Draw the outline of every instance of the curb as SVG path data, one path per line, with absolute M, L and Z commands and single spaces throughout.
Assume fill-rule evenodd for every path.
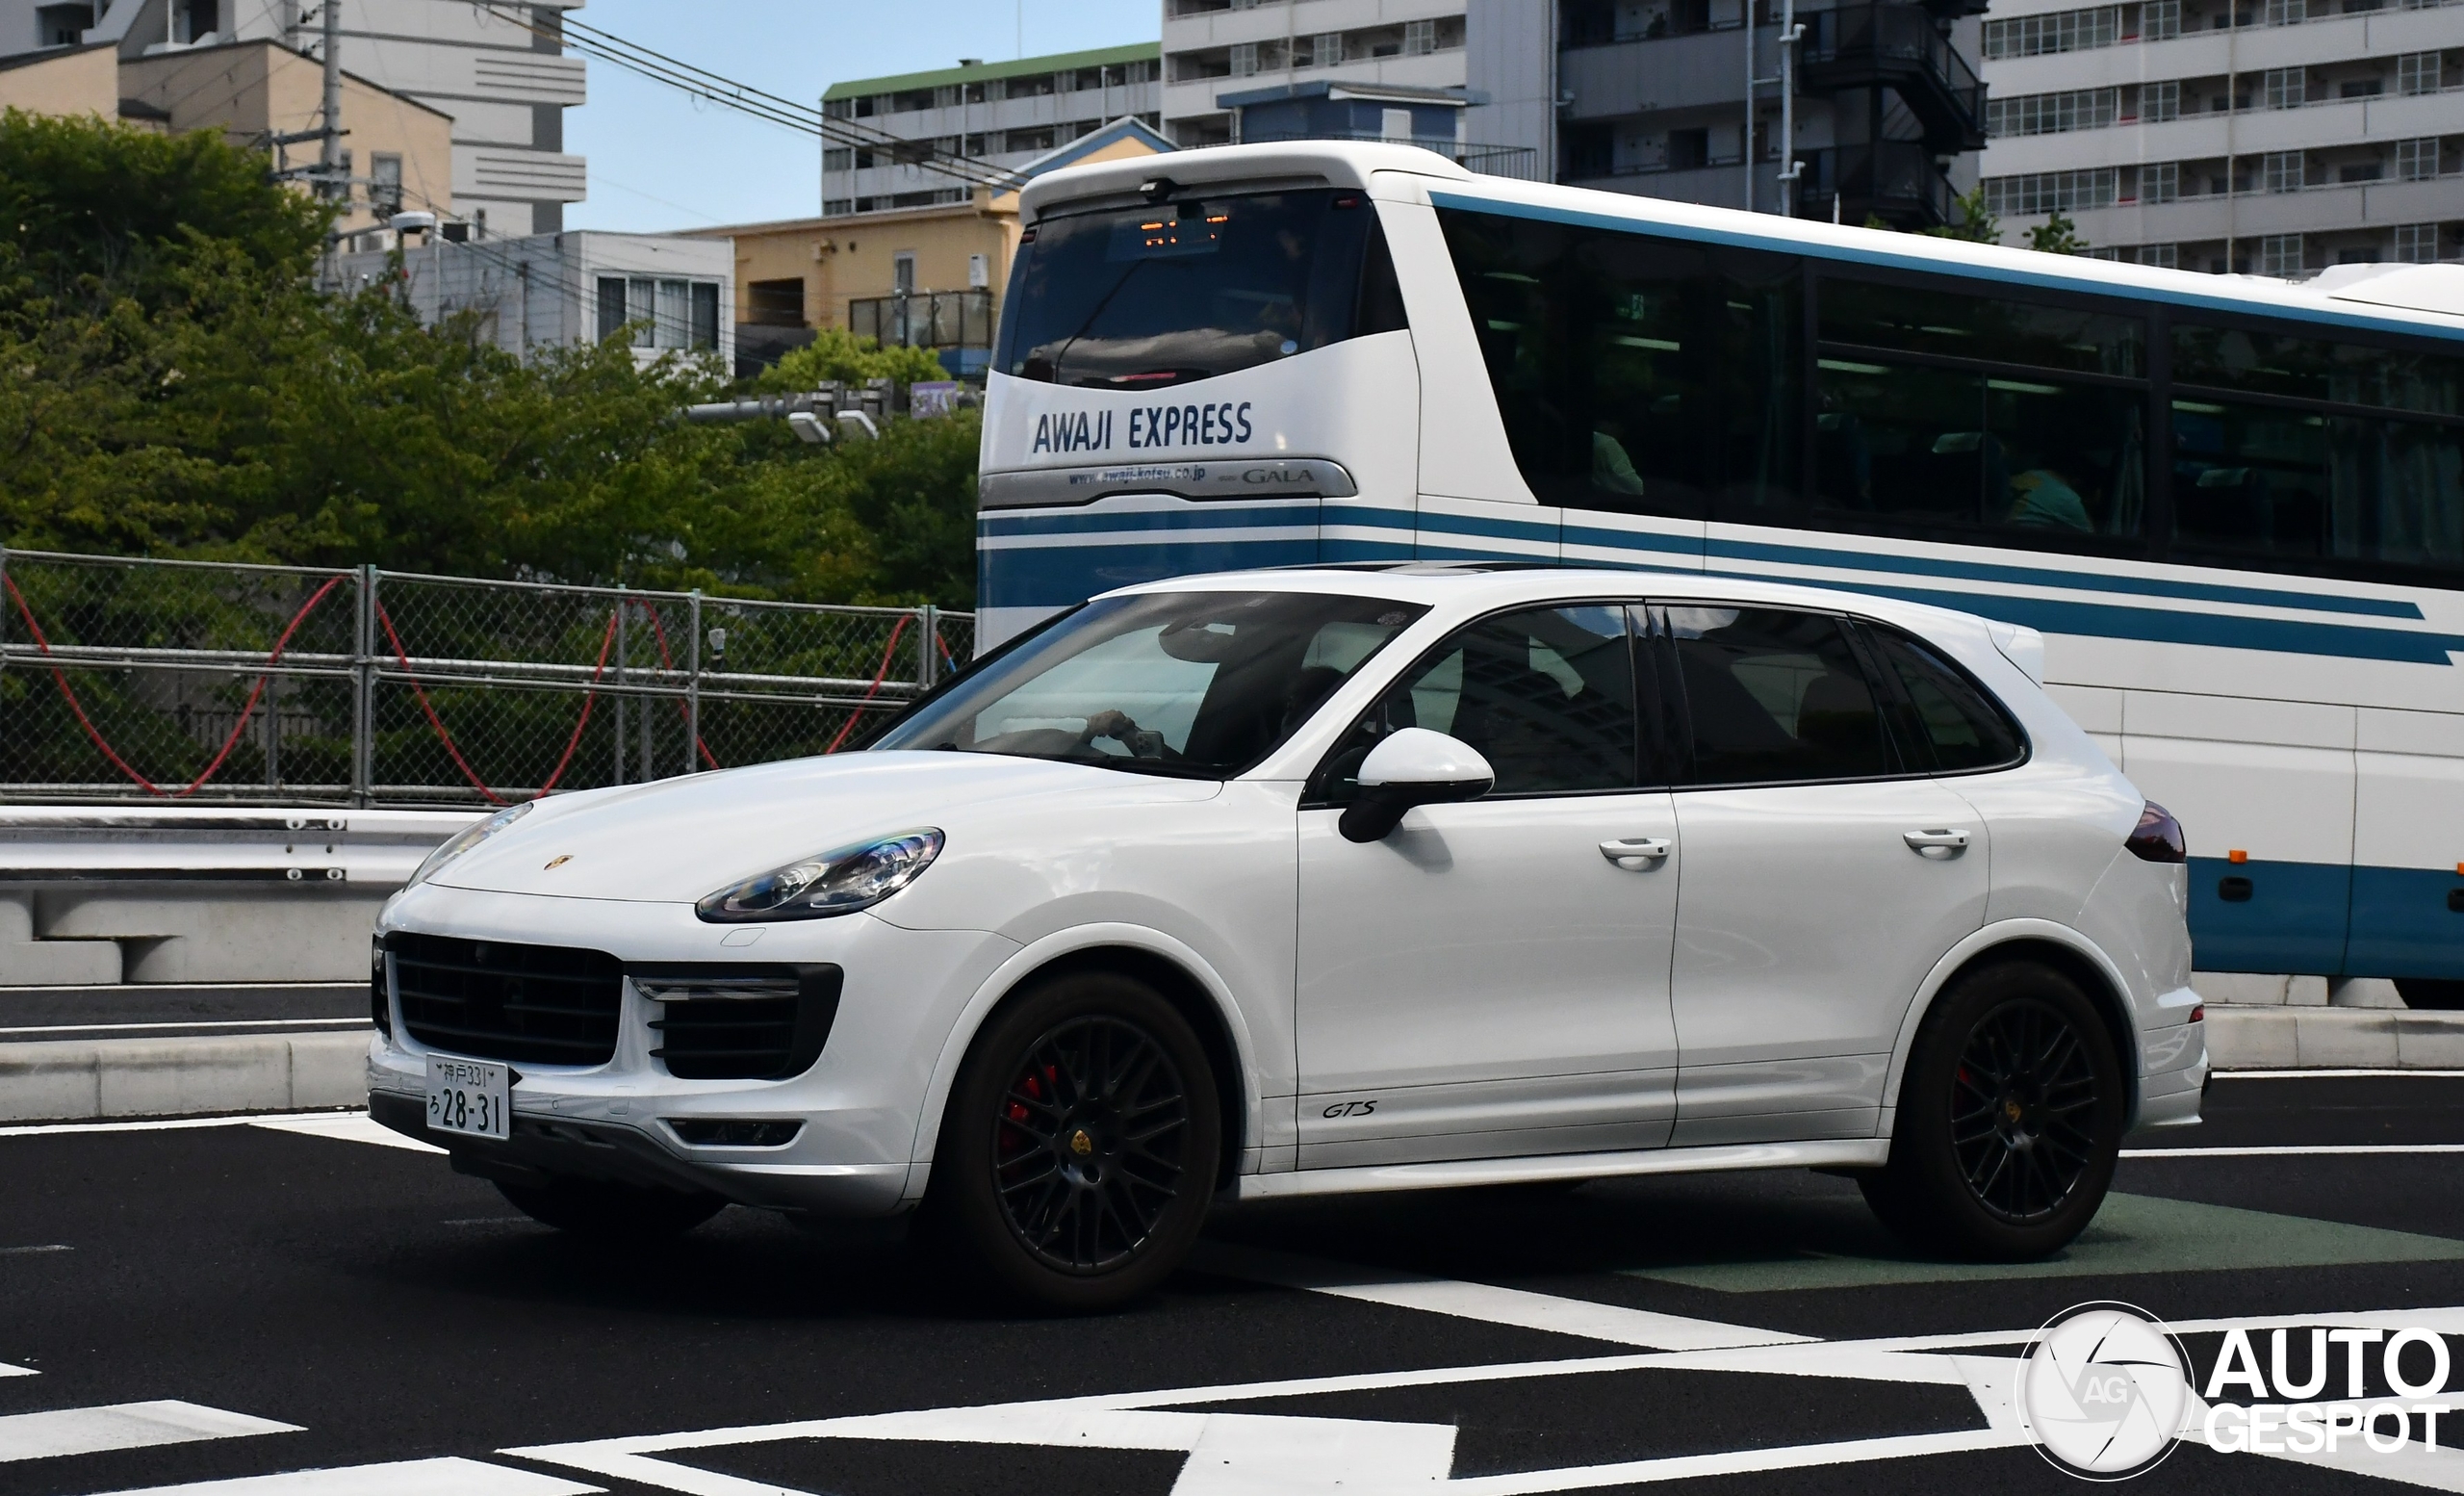
M 2464 1013 L 2377 1009 L 2219 1005 L 2206 1006 L 2206 1043 L 2214 1070 L 2382 1069 L 2464 1070 Z
M 365 1105 L 370 1035 L 363 1031 L 308 1034 L 215 1037 L 174 1041 L 40 1042 L 0 1045 L 0 1122 L 68 1122 L 99 1119 L 298 1110 Z

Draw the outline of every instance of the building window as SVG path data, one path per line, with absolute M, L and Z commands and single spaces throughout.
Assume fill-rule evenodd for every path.
M 2301 234 L 2265 235 L 2260 242 L 2259 273 L 2270 276 L 2290 277 L 2302 274 L 2305 269 L 2304 238 Z
M 1345 39 L 1341 33 L 1328 32 L 1317 34 L 1309 39 L 1309 65 L 1322 67 L 1340 64 L 1345 59 Z
M 2147 123 L 2166 122 L 2178 118 L 2180 111 L 2180 83 L 2177 79 L 2141 85 L 2139 92 L 2140 119 Z
M 2372 97 L 2381 94 L 2384 89 L 2384 79 L 2369 79 L 2342 82 L 2339 90 L 2340 97 L 2348 99 Z
M 1988 133 L 1991 136 L 2028 136 L 2113 126 L 2119 116 L 2119 89 L 2106 88 L 1988 99 Z
M 826 117 L 843 119 L 853 116 L 853 100 L 842 98 L 825 100 L 823 104 L 823 112 Z
M 856 211 L 855 198 L 839 198 L 837 199 L 826 199 L 823 204 L 823 217 L 836 217 L 849 215 Z
M 2265 106 L 2270 109 L 2300 108 L 2306 100 L 2306 69 L 2297 68 L 2267 69 L 2263 75 L 2263 95 Z
M 1259 48 L 1256 42 L 1232 43 L 1228 51 L 1228 62 L 1231 76 L 1244 77 L 1255 75 L 1259 70 Z
M 83 33 L 94 25 L 94 7 L 90 4 L 57 4 L 38 7 L 36 12 L 41 47 L 75 45 L 82 41 Z
M 2142 246 L 2137 253 L 2137 263 L 2145 266 L 2172 269 L 2178 268 L 2178 245 L 2173 244 L 2160 244 Z
M 1437 24 L 1434 19 L 1410 20 L 1404 23 L 1402 49 L 1404 54 L 1410 56 L 1429 55 L 1437 49 Z
M 893 294 L 900 296 L 911 295 L 916 289 L 916 258 L 915 251 L 897 251 L 893 257 Z
M 2175 201 L 2179 195 L 2179 163 L 2161 163 L 2139 167 L 2139 198 L 2143 203 L 2162 203 Z
M 2262 157 L 2261 171 L 2263 190 L 2271 193 L 2299 192 L 2305 184 L 2305 155 L 2299 151 L 2268 152 Z
M 2400 55 L 2397 60 L 2398 93 L 2405 95 L 2430 94 L 2439 91 L 2442 72 L 2440 52 L 2426 51 Z
M 2113 206 L 2118 199 L 2118 168 L 2106 168 L 1991 178 L 1984 180 L 1987 210 L 1997 217 L 2023 217 Z
M 2141 39 L 2150 41 L 2174 39 L 2181 34 L 2181 0 L 2147 0 L 2141 8 Z
M 799 277 L 750 282 L 748 289 L 749 303 L 745 319 L 748 322 L 760 325 L 796 327 L 805 325 L 806 282 Z
M 2120 6 L 2109 6 L 1987 21 L 1985 28 L 1986 57 L 1997 60 L 2099 48 L 2117 44 L 2122 38 Z
M 825 148 L 824 157 L 824 169 L 830 171 L 844 171 L 854 169 L 854 151 L 850 147 Z
M 369 198 L 371 213 L 381 219 L 403 210 L 403 164 L 401 155 L 391 153 L 372 153 Z
M 2394 260 L 2406 263 L 2431 263 L 2438 259 L 2439 225 L 2435 223 L 2399 224 L 2394 231 Z
M 623 277 L 598 277 L 597 286 L 597 336 L 603 342 L 621 333 L 628 321 L 628 282 Z
M 2440 142 L 2437 137 L 2405 139 L 2396 142 L 2396 175 L 2399 180 L 2411 181 L 2433 179 L 2439 174 Z
M 2307 19 L 2305 0 L 2265 0 L 2262 18 L 2266 25 L 2276 26 L 2300 24 Z

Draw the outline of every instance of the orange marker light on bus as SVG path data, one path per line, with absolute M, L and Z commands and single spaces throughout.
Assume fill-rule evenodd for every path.
M 2248 855 L 2246 851 L 2242 849 L 2233 849 L 2228 852 L 2228 863 L 2236 864 L 2246 864 L 2248 860 Z

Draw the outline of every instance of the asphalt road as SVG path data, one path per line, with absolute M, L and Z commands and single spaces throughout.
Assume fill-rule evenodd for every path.
M 2464 1343 L 2464 1076 L 2221 1079 L 2206 1125 L 2139 1138 L 2098 1225 L 2062 1260 L 2007 1269 L 1909 1260 L 1877 1231 L 1848 1181 L 1795 1172 L 1298 1202 L 1219 1216 L 1195 1266 L 1131 1311 L 1078 1322 L 1014 1318 L 980 1305 L 889 1232 L 813 1233 L 735 1209 L 676 1245 L 631 1254 L 593 1253 L 516 1216 L 490 1188 L 346 1115 L 287 1122 L 0 1129 L 0 1493 L 56 1496 L 174 1486 L 227 1496 L 691 1491 L 703 1496 L 1368 1491 L 1448 1476 L 1457 1496 L 1572 1489 L 1696 1492 L 2077 1492 L 1989 1407 L 2027 1332 L 2083 1300 L 2125 1300 L 2176 1325 L 2202 1378 L 2235 1322 L 2389 1311 Z M 2225 1493 L 2464 1489 L 2464 1453 L 2374 1455 L 2348 1442 L 2339 1464 L 2185 1446 L 2127 1489 Z

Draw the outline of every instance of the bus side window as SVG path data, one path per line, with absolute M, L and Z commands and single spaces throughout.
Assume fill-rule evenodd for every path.
M 1440 215 L 1518 467 L 1541 503 L 1581 509 L 1698 517 L 1719 503 L 1759 507 L 1794 505 L 1797 484 L 1802 271 L 1795 256 L 1669 241 L 1646 234 L 1598 230 L 1448 209 Z

